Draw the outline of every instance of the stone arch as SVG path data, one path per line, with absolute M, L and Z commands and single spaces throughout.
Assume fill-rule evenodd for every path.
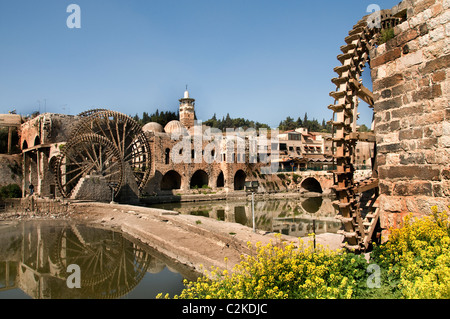
M 49 165 L 48 166 L 49 170 L 53 173 L 55 173 L 55 170 L 58 157 L 56 156 L 52 156 L 49 161 Z
M 192 176 L 190 182 L 190 188 L 201 188 L 206 185 L 207 187 L 209 178 L 207 173 L 205 171 L 201 170 L 197 170 Z
M 181 187 L 181 175 L 177 172 L 174 170 L 170 170 L 162 177 L 160 187 L 161 190 L 169 190 L 180 189 Z
M 246 174 L 243 170 L 239 170 L 235 173 L 234 178 L 234 190 L 243 190 L 245 185 Z
M 301 182 L 301 187 L 306 190 L 310 192 L 322 193 L 323 192 L 322 187 L 319 181 L 316 179 L 312 177 L 308 177 Z
M 38 136 L 36 136 L 34 140 L 34 146 L 40 145 L 41 143 L 40 137 Z
M 225 181 L 223 171 L 220 171 L 220 172 L 217 178 L 216 183 L 216 187 L 219 188 L 224 187 L 225 183 Z
M 28 144 L 26 140 L 24 140 L 22 144 L 22 150 L 28 149 Z

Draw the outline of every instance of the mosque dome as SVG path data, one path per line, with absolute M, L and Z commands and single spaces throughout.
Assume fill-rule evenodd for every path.
M 185 135 L 189 134 L 188 133 L 186 129 L 181 123 L 180 121 L 176 120 L 172 120 L 165 126 L 164 131 L 169 134 Z
M 162 125 L 156 122 L 150 122 L 146 124 L 141 129 L 145 132 L 156 132 L 160 133 L 164 132 L 164 129 Z

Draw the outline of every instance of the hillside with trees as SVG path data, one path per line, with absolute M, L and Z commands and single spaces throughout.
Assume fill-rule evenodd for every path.
M 305 113 L 303 119 L 299 116 L 296 121 L 295 119 L 289 116 L 280 122 L 278 128 L 281 131 L 293 130 L 302 127 L 308 129 L 308 131 L 313 132 L 331 133 L 332 129 L 331 124 L 327 123 L 323 118 L 321 122 L 314 118 L 311 121 L 308 117 L 307 113 Z M 202 122 L 203 124 L 212 127 L 217 128 L 224 131 L 228 128 L 236 129 L 237 128 L 241 128 L 245 129 L 252 128 L 258 129 L 263 128 L 270 129 L 269 125 L 255 121 L 242 118 L 232 118 L 228 112 L 227 115 L 219 119 L 215 113 L 212 118 Z M 141 118 L 137 114 L 133 117 L 139 124 L 144 125 L 149 122 L 156 122 L 160 124 L 164 127 L 170 121 L 179 119 L 179 113 L 170 111 L 160 111 L 157 109 L 154 113 L 150 114 L 144 111 Z M 364 132 L 369 130 L 365 125 L 361 125 L 360 131 Z

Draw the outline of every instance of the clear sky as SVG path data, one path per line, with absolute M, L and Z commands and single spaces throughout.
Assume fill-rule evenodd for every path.
M 191 97 L 196 98 L 196 113 L 199 120 L 208 120 L 215 112 L 219 118 L 229 113 L 231 117 L 242 117 L 268 124 L 275 127 L 288 116 L 302 118 L 307 111 L 309 119 L 329 120 L 333 113 L 326 107 L 334 102 L 328 93 L 336 88 L 330 81 L 336 75 L 332 69 L 340 64 L 336 58 L 348 32 L 366 12 L 367 7 L 374 2 L 384 9 L 393 7 L 399 0 L 302 1 L 298 0 L 44 0 L 1 0 L 0 8 L 0 114 L 15 109 L 24 116 L 35 111 L 74 114 L 93 108 L 107 108 L 131 115 L 153 112 L 157 109 L 175 111 L 188 83 Z M 65 11 L 72 2 L 81 8 L 81 28 L 68 28 L 66 22 L 71 13 Z M 370 124 L 371 114 L 362 110 L 361 124 Z

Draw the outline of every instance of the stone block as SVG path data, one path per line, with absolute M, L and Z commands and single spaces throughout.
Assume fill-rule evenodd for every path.
M 403 104 L 403 100 L 401 96 L 400 96 L 393 98 L 375 102 L 374 107 L 375 112 L 377 112 L 395 109 L 401 107 Z
M 374 81 L 373 86 L 373 90 L 375 91 L 379 91 L 383 89 L 391 88 L 400 84 L 403 83 L 404 79 L 402 74 L 398 73 L 391 76 L 379 79 Z
M 399 151 L 403 149 L 401 143 L 393 143 L 391 144 L 383 144 L 377 145 L 377 151 L 382 154 L 386 154 L 388 153 L 395 152 Z
M 432 82 L 434 83 L 438 83 L 444 81 L 446 78 L 446 71 L 444 70 L 440 70 L 442 71 L 438 71 L 432 74 Z
M 392 118 L 404 118 L 404 117 L 417 115 L 423 113 L 423 108 L 422 104 L 417 104 L 406 107 L 402 107 L 397 109 L 393 109 L 391 112 Z
M 425 181 L 416 181 L 412 182 L 408 181 L 409 182 L 399 182 L 394 184 L 392 195 L 395 196 L 416 196 L 420 195 L 427 196 L 433 196 L 432 186 L 431 182 Z
M 371 67 L 371 68 L 375 68 L 381 65 L 385 64 L 390 61 L 392 61 L 400 57 L 401 57 L 402 52 L 401 48 L 397 47 L 396 47 L 391 50 L 383 54 L 372 59 L 370 63 Z
M 390 196 L 389 197 L 385 196 L 380 196 L 379 203 L 380 201 L 380 207 L 382 211 L 395 212 L 401 213 L 402 209 L 402 203 L 397 198 Z
M 401 165 L 420 164 L 426 164 L 426 159 L 424 153 L 419 153 L 413 152 L 415 153 L 406 153 L 400 154 L 400 163 Z
M 411 129 L 401 130 L 399 133 L 399 140 L 410 139 L 418 139 L 423 137 L 423 129 L 421 128 L 413 128 Z
M 387 166 L 379 168 L 379 177 L 382 179 L 398 179 L 417 180 L 440 181 L 440 169 L 436 167 L 427 166 L 423 165 L 408 165 L 406 166 Z
M 418 37 L 419 36 L 419 32 L 415 29 L 409 29 L 404 32 L 400 33 L 396 38 L 398 47 L 399 46 L 402 46 Z
M 383 133 L 392 132 L 398 130 L 400 127 L 400 121 L 398 120 L 394 121 L 393 121 L 381 124 L 377 124 L 375 130 L 376 128 L 376 132 Z
M 429 138 L 424 138 L 418 141 L 417 142 L 417 148 L 422 150 L 427 149 L 433 149 L 437 147 L 438 147 L 438 138 L 436 137 L 433 137 Z
M 442 69 L 449 68 L 450 66 L 450 55 L 448 54 L 427 62 L 424 67 L 420 70 L 422 74 L 426 75 L 437 71 Z
M 422 0 L 424 1 L 417 2 L 415 3 L 413 9 L 414 7 L 414 14 L 417 15 L 417 14 L 422 12 L 430 7 L 436 3 L 436 0 Z
M 437 98 L 441 96 L 442 96 L 442 92 L 441 85 L 439 84 L 434 84 L 434 85 L 426 87 L 422 87 L 422 89 L 413 93 L 412 98 L 414 102 L 416 102 L 422 100 L 429 100 Z
M 435 42 L 444 39 L 445 35 L 445 30 L 444 26 L 441 25 L 435 29 L 429 32 L 430 38 L 432 42 Z

